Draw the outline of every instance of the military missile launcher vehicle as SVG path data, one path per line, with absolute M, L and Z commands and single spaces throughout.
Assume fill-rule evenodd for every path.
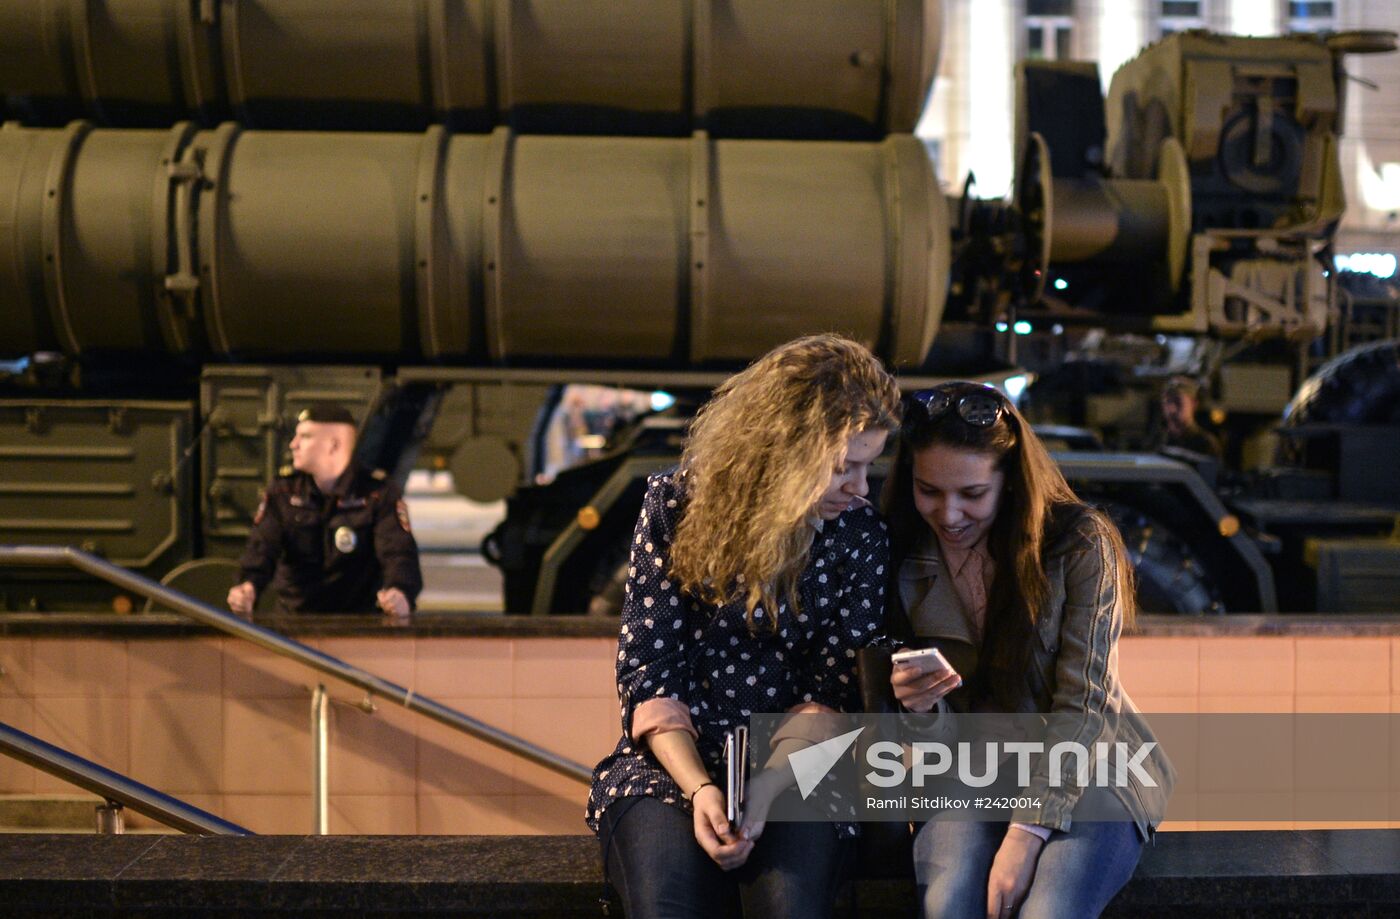
M 428 458 L 448 468 L 469 498 L 507 500 L 508 516 L 484 549 L 504 569 L 509 612 L 581 613 L 619 566 L 647 472 L 674 463 L 682 420 L 646 419 L 603 456 L 539 485 L 542 427 L 569 382 L 667 389 L 692 405 L 725 375 L 778 342 L 817 330 L 839 330 L 864 341 L 910 380 L 1018 373 L 998 324 L 1044 317 L 1225 341 L 1316 339 L 1335 296 L 1324 260 L 1343 205 L 1337 161 L 1344 54 L 1393 48 L 1393 35 L 1253 39 L 1189 33 L 1153 45 L 1117 74 L 1105 101 L 1092 66 L 1023 65 L 1018 82 L 1019 173 L 1012 202 L 947 197 L 913 131 L 937 72 L 942 14 L 937 0 L 813 0 L 798 17 L 780 0 L 420 0 L 406 3 L 140 0 L 0 1 L 0 228 L 0 544 L 72 544 L 211 599 L 226 589 L 262 487 L 277 472 L 297 410 L 320 401 L 346 402 L 362 417 L 361 459 L 400 478 Z M 1320 535 L 1387 531 L 1400 499 L 1357 489 L 1335 431 L 1294 451 L 1292 476 L 1314 497 L 1353 499 L 1350 515 L 1281 525 L 1270 495 L 1221 493 L 1208 470 L 1160 456 L 1066 451 L 1057 456 L 1080 490 L 1106 503 L 1130 537 L 1147 607 L 1188 613 L 1277 610 L 1297 546 Z M 9 570 L 0 589 L 3 609 L 125 608 L 113 589 L 45 571 Z M 1296 412 L 1313 424 L 1393 431 L 1393 421 Z M 1073 301 L 1046 282 L 1070 276 Z

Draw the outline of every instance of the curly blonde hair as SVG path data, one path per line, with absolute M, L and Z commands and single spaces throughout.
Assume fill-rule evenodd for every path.
M 776 630 L 780 597 L 795 612 L 798 606 L 796 587 L 815 535 L 808 519 L 842 461 L 851 436 L 873 429 L 898 430 L 900 407 L 897 383 L 867 348 L 842 336 L 825 334 L 800 338 L 776 348 L 721 385 L 692 423 L 681 463 L 687 500 L 672 544 L 670 573 L 682 589 L 715 606 L 743 598 L 751 630 L 759 603 L 770 611 L 769 623 Z

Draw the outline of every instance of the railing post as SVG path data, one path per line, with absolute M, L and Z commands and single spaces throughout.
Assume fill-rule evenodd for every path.
M 317 684 L 312 694 L 311 712 L 313 817 L 313 833 L 320 835 L 328 835 L 328 696 L 324 684 Z
M 123 805 L 108 798 L 105 805 L 99 805 L 95 808 L 96 820 L 96 833 L 103 835 L 117 835 L 124 834 L 124 826 Z

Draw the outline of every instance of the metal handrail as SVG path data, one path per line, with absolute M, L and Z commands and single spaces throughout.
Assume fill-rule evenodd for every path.
M 327 654 L 211 606 L 112 563 L 72 547 L 46 546 L 0 546 L 0 567 L 36 566 L 53 567 L 72 567 L 165 606 L 196 621 L 252 643 L 372 693 L 585 784 L 591 782 L 591 769 L 554 753 Z
M 82 788 L 186 833 L 213 835 L 253 835 L 251 831 L 51 744 L 4 723 L 0 723 L 0 752 Z

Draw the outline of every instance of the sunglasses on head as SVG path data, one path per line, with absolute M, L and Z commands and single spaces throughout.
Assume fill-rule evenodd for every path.
M 923 408 L 929 421 L 937 421 L 953 410 L 964 423 L 976 428 L 989 428 L 1001 418 L 1004 411 L 1004 402 L 1000 394 L 988 387 L 977 384 L 951 383 L 912 393 L 913 400 Z

